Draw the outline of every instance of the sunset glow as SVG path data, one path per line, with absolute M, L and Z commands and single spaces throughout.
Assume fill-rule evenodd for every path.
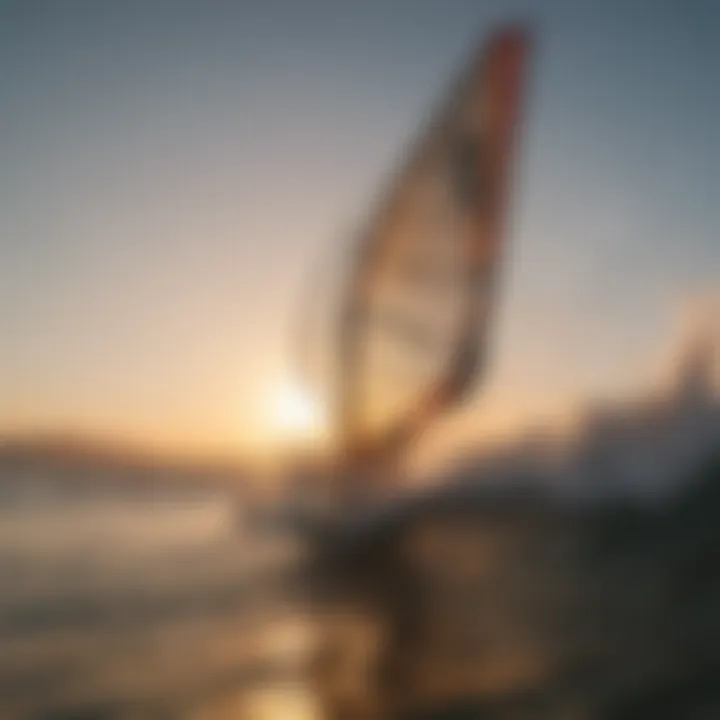
M 281 439 L 294 441 L 315 437 L 323 431 L 326 423 L 322 406 L 315 396 L 300 384 L 287 379 L 278 384 L 272 397 L 271 412 L 271 420 L 274 430 L 280 435 Z
M 477 36 L 496 23 L 499 3 L 429 3 L 413 24 L 399 6 L 371 2 L 354 4 L 283 4 L 283 13 L 271 12 L 264 4 L 230 3 L 208 13 L 204 4 L 181 4 L 169 32 L 167 12 L 128 2 L 111 15 L 42 3 L 42 12 L 12 3 L 2 25 L 4 123 L 0 137 L 0 308 L 0 438 L 59 433 L 192 456 L 272 454 L 276 445 L 326 434 L 324 411 L 313 397 L 290 381 L 288 349 L 300 331 L 297 305 L 308 283 L 324 304 L 339 272 L 326 258 L 341 257 L 373 211 L 376 193 L 394 176 L 396 160 L 413 143 L 413 129 L 432 109 Z M 607 8 L 565 3 L 542 11 L 553 37 L 541 52 L 514 176 L 502 281 L 481 391 L 429 438 L 447 458 L 460 446 L 515 430 L 581 398 L 621 395 L 643 378 L 672 331 L 674 308 L 699 287 L 716 287 L 720 256 L 713 191 L 720 184 L 717 142 L 717 43 L 697 41 L 697 27 L 716 28 L 716 14 L 692 23 L 658 2 L 637 24 Z

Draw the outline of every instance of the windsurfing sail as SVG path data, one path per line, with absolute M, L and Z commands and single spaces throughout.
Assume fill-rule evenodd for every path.
M 415 145 L 352 249 L 339 302 L 339 311 L 330 347 L 333 360 L 336 429 L 343 457 L 349 465 L 392 461 L 442 412 L 466 399 L 481 376 L 485 363 L 508 206 L 511 166 L 529 57 L 530 35 L 526 28 L 512 27 L 495 32 L 483 43 Z

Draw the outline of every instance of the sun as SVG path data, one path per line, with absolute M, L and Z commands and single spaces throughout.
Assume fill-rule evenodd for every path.
M 322 431 L 325 419 L 321 404 L 313 394 L 299 384 L 286 379 L 277 385 L 273 395 L 271 410 L 273 426 L 287 439 L 301 439 L 316 436 Z

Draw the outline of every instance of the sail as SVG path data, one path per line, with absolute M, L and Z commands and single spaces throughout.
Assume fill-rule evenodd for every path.
M 528 62 L 529 34 L 524 28 L 508 28 L 493 34 L 482 46 L 409 154 L 408 161 L 393 181 L 357 244 L 338 331 L 338 425 L 347 447 L 380 452 L 398 452 L 442 410 L 465 399 L 481 375 L 486 354 L 507 211 L 512 154 Z
M 302 324 L 300 342 L 316 378 L 319 374 L 334 407 L 335 426 L 342 456 L 351 464 L 359 459 L 395 457 L 443 411 L 467 398 L 481 377 L 485 363 L 508 206 L 512 160 L 528 64 L 531 34 L 524 28 L 512 27 L 495 32 L 482 42 L 450 92 L 408 152 L 407 160 L 390 182 L 343 262 L 335 254 L 331 269 L 312 281 L 310 292 L 316 311 L 308 315 L 315 325 Z M 317 329 L 326 329 L 324 341 Z

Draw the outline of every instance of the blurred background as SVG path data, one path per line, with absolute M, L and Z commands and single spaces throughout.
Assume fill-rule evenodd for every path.
M 516 169 L 509 237 L 489 373 L 480 392 L 414 447 L 403 492 L 432 499 L 413 518 L 444 507 L 441 490 L 474 500 L 480 520 L 442 552 L 441 557 L 471 558 L 484 599 L 471 605 L 483 648 L 465 676 L 456 658 L 429 668 L 405 668 L 404 696 L 421 685 L 443 697 L 480 696 L 487 717 L 714 717 L 719 713 L 720 631 L 718 454 L 720 447 L 720 143 L 720 8 L 711 0 L 476 2 L 457 0 L 201 2 L 4 2 L 0 10 L 0 717 L 317 717 L 316 697 L 294 678 L 317 637 L 310 629 L 336 616 L 305 597 L 304 555 L 281 519 L 264 511 L 289 503 L 298 475 L 318 473 L 330 447 L 328 399 L 297 377 L 292 359 L 298 304 L 316 261 L 345 243 L 470 49 L 500 21 L 529 18 L 538 30 L 526 119 Z M 403 553 L 371 549 L 373 573 Z M 354 555 L 331 573 L 358 578 Z M 422 582 L 402 608 L 431 593 Z

